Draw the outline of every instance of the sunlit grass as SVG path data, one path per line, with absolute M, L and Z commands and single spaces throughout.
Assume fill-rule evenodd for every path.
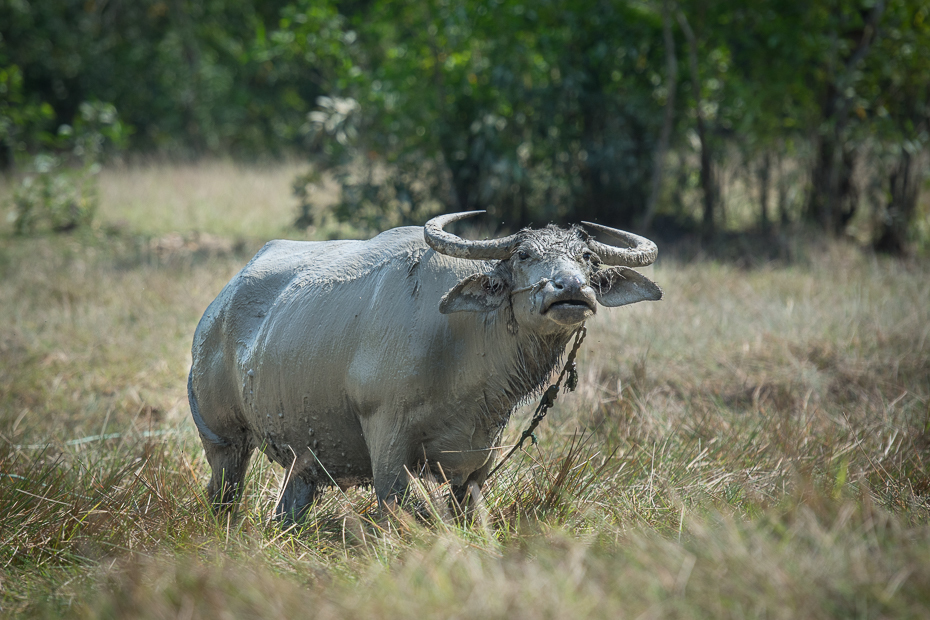
M 209 473 L 185 401 L 192 332 L 205 307 L 267 237 L 282 236 L 293 213 L 288 172 L 211 165 L 108 170 L 102 178 L 101 230 L 83 235 L 0 240 L 0 608 L 7 615 L 98 617 L 489 617 L 923 617 L 930 606 L 930 289 L 925 265 L 877 259 L 840 243 L 807 250 L 804 261 L 745 269 L 723 263 L 661 260 L 649 273 L 667 292 L 664 301 L 599 312 L 579 357 L 580 385 L 574 394 L 563 394 L 538 433 L 540 444 L 515 457 L 485 489 L 485 502 L 472 524 L 446 518 L 444 502 L 430 502 L 431 484 L 418 487 L 425 520 L 381 517 L 369 489 L 327 492 L 301 527 L 287 530 L 269 520 L 285 472 L 255 456 L 241 505 L 235 512 L 212 516 L 201 493 Z M 505 445 L 516 440 L 530 413 L 522 409 L 506 431 Z
M 229 161 L 213 161 L 195 165 L 175 165 L 162 162 L 157 164 L 130 166 L 103 170 L 100 178 L 101 196 L 100 219 L 113 224 L 122 224 L 135 232 L 154 235 L 197 232 L 230 237 L 274 238 L 295 232 L 288 228 L 296 216 L 296 201 L 292 192 L 292 180 L 307 169 L 307 165 L 299 162 L 276 162 L 254 167 Z

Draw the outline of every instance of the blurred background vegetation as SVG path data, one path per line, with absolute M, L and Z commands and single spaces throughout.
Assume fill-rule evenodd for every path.
M 930 109 L 930 6 L 920 0 L 761 0 L 757 2 L 689 0 L 459 0 L 273 0 L 264 2 L 199 0 L 1 0 L 0 5 L 0 169 L 16 173 L 15 230 L 70 230 L 93 217 L 93 175 L 109 158 L 229 156 L 246 161 L 298 156 L 312 164 L 293 184 L 301 204 L 295 216 L 297 226 L 319 226 L 324 216 L 312 198 L 325 179 L 339 183 L 339 199 L 324 215 L 365 234 L 397 224 L 420 224 L 431 214 L 445 210 L 488 209 L 502 227 L 589 219 L 670 237 L 688 234 L 708 241 L 746 233 L 773 241 L 800 229 L 833 236 L 849 235 L 888 253 L 924 252 L 930 247 L 927 207 L 920 194 L 926 183 Z

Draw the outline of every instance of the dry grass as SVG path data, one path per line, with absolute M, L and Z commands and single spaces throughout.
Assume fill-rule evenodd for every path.
M 292 194 L 292 183 L 295 177 L 306 170 L 307 164 L 288 162 L 251 166 L 224 161 L 212 161 L 193 166 L 178 166 L 164 163 L 103 170 L 101 177 L 101 207 L 99 216 L 112 224 L 122 225 L 135 232 L 150 235 L 164 235 L 170 233 L 204 232 L 225 237 L 274 238 L 294 232 L 288 228 L 295 217 L 296 201 Z
M 485 507 L 470 526 L 444 520 L 438 505 L 431 523 L 377 517 L 369 490 L 327 493 L 300 530 L 283 531 L 269 519 L 283 472 L 255 458 L 240 511 L 214 518 L 201 496 L 208 472 L 188 413 L 185 391 L 190 339 L 202 310 L 266 237 L 281 234 L 293 214 L 287 169 L 243 169 L 227 164 L 106 171 L 102 179 L 101 230 L 119 228 L 120 234 L 0 240 L 0 607 L 4 614 L 40 617 L 329 617 L 671 617 L 741 618 L 926 617 L 930 612 L 930 291 L 925 265 L 879 260 L 839 244 L 814 252 L 802 263 L 746 270 L 720 263 L 660 261 L 650 274 L 667 290 L 665 301 L 604 312 L 592 322 L 580 360 L 580 389 L 560 399 L 539 433 L 540 444 L 512 461 L 487 488 Z M 523 410 L 507 432 L 515 439 L 529 412 Z

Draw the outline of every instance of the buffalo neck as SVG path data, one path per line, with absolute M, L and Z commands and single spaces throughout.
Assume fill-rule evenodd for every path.
M 482 357 L 487 365 L 487 379 L 481 389 L 484 396 L 484 408 L 489 421 L 504 426 L 515 408 L 539 395 L 563 358 L 566 346 L 571 338 L 573 331 L 559 332 L 554 334 L 540 335 L 523 328 L 513 329 L 513 324 L 506 313 L 509 309 L 505 308 L 501 311 L 485 315 L 486 329 L 481 343 L 484 349 Z

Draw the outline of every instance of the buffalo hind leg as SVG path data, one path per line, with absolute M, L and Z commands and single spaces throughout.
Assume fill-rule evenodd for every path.
M 317 492 L 317 485 L 313 482 L 308 482 L 298 475 L 292 475 L 285 486 L 280 499 L 275 509 L 275 518 L 280 520 L 287 525 L 297 523 L 303 520 L 316 496 Z

